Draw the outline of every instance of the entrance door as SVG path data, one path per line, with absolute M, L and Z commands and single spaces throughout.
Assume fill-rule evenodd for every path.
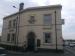
M 28 45 L 27 50 L 31 51 L 34 50 L 35 46 L 35 36 L 34 32 L 30 32 L 29 34 L 28 32 L 27 41 L 28 41 L 27 44 Z

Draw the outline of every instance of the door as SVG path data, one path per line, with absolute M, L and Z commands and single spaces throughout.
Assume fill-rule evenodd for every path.
M 35 46 L 35 36 L 34 32 L 30 32 L 29 34 L 28 32 L 27 41 L 27 50 L 31 50 L 30 51 L 34 50 Z

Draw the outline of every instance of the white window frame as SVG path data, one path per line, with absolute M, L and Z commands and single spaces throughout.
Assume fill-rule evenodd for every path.
M 7 42 L 10 42 L 11 40 L 11 34 L 9 33 L 8 32 L 7 37 Z M 9 34 L 9 37 L 8 36 Z M 8 39 L 9 38 L 9 41 Z
M 51 25 L 52 24 L 52 14 L 44 14 L 44 16 L 43 16 L 44 25 Z M 50 16 L 50 19 L 47 18 L 46 16 Z M 47 19 L 46 19 L 47 18 Z M 48 19 L 48 20 L 47 19 Z M 46 21 L 47 20 L 47 21 Z
M 17 24 L 17 20 L 15 18 L 13 21 L 13 28 L 16 28 Z
M 45 44 L 46 43 L 51 43 L 52 41 L 51 37 L 52 38 L 51 32 L 43 32 L 43 34 L 44 40 L 43 38 Z M 50 42 L 45 42 L 45 33 L 50 33 Z
M 16 43 L 16 34 L 14 33 L 13 33 L 12 32 L 11 41 L 12 43 Z M 13 34 L 14 34 L 14 37 L 13 36 Z M 13 38 L 14 38 L 14 41 L 13 39 Z

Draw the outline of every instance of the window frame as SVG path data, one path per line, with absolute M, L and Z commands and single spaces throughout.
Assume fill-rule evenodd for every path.
M 16 28 L 17 24 L 17 20 L 15 18 L 13 21 L 13 28 Z
M 9 20 L 8 25 L 9 30 L 11 27 L 12 29 L 12 20 Z
M 9 32 L 7 35 L 7 42 L 10 42 L 11 38 L 11 34 Z
M 12 43 L 16 43 L 16 34 L 14 33 L 12 33 L 11 41 Z M 14 37 L 13 38 L 13 36 L 14 36 Z
M 44 23 L 44 25 L 51 25 L 52 24 L 52 14 L 45 14 L 43 15 L 43 23 Z M 50 17 L 48 20 L 47 16 Z M 47 18 L 47 19 L 46 18 Z M 47 20 L 47 21 L 46 21 Z
M 52 42 L 52 38 L 51 40 L 52 36 L 51 32 L 43 32 L 44 42 L 45 43 L 51 43 Z M 49 37 L 50 35 L 49 39 L 50 41 L 49 42 L 45 42 L 46 38 L 45 40 L 45 33 L 49 33 L 50 34 Z

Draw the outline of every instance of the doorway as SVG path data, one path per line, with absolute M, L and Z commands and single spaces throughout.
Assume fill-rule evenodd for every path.
M 27 50 L 32 51 L 34 50 L 35 46 L 35 33 L 33 32 L 29 32 L 27 36 Z

